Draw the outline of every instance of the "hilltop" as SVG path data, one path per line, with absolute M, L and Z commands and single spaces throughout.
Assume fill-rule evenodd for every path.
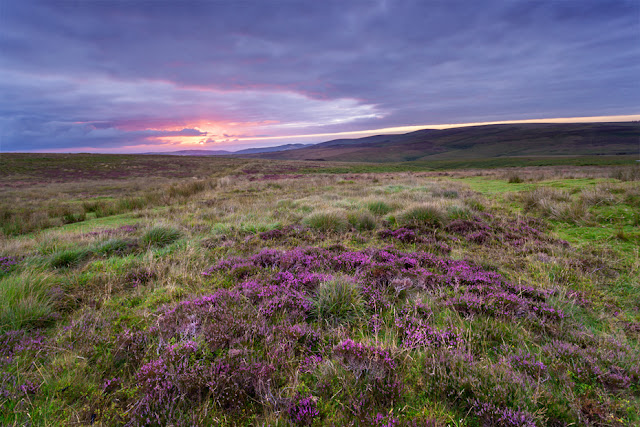
M 512 124 L 490 125 L 454 128 L 444 130 L 426 129 L 399 135 L 379 135 L 356 139 L 337 139 L 301 149 L 259 154 L 255 156 L 270 159 L 378 162 L 430 161 L 504 157 L 541 156 L 631 155 L 637 155 L 640 151 L 640 124 L 636 122 L 622 123 L 554 124 Z

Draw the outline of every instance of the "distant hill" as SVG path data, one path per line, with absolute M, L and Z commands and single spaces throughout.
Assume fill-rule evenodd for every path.
M 272 147 L 254 148 L 245 149 L 241 150 L 231 153 L 232 154 L 245 154 L 266 153 L 284 151 L 299 149 L 311 146 L 312 144 L 303 144 L 297 143 L 299 144 L 289 144 Z
M 310 146 L 312 144 L 287 144 L 273 147 L 254 148 L 250 148 L 237 151 L 234 152 L 225 150 L 183 150 L 168 152 L 155 152 L 141 153 L 148 155 L 165 155 L 188 156 L 217 156 L 226 155 L 249 154 L 267 153 L 290 150 L 298 149 Z
M 556 124 L 510 124 L 464 127 L 441 130 L 427 129 L 399 135 L 379 135 L 356 139 L 338 139 L 295 150 L 251 154 L 247 156 L 273 159 L 375 162 L 396 162 L 530 156 L 576 156 L 597 155 L 640 154 L 640 123 L 636 122 L 618 123 Z
M 154 152 L 140 153 L 146 155 L 164 155 L 187 156 L 212 156 L 227 155 L 232 154 L 232 152 L 223 150 L 178 150 L 180 151 L 162 152 Z

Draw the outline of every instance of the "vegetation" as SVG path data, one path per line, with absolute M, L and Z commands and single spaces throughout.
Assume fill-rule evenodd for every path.
M 267 425 L 456 426 L 637 425 L 640 421 L 640 313 L 640 198 L 635 169 L 585 166 L 476 170 L 358 173 L 360 164 L 342 173 L 297 173 L 299 165 L 255 160 L 195 159 L 204 170 L 223 172 L 183 177 L 147 170 L 153 184 L 144 184 L 140 176 L 94 179 L 95 164 L 78 160 L 74 173 L 50 184 L 37 181 L 38 170 L 61 170 L 68 157 L 51 157 L 19 170 L 20 159 L 2 185 L 11 202 L 3 205 L 11 218 L 17 212 L 46 213 L 47 227 L 4 226 L 0 244 L 0 425 Z M 178 168 L 182 158 L 153 157 L 154 167 Z M 62 205 L 86 216 L 80 221 L 62 221 Z M 131 163 L 151 161 L 133 156 Z

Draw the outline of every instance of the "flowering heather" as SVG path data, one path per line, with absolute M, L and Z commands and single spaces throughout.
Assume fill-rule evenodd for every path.
M 543 347 L 543 352 L 553 359 L 556 370 L 560 365 L 569 372 L 574 380 L 584 383 L 598 383 L 611 390 L 617 390 L 629 388 L 633 384 L 638 384 L 640 380 L 640 368 L 637 362 L 637 354 L 628 346 L 613 342 L 589 346 L 585 348 L 570 342 L 556 340 Z
M 516 410 L 508 408 L 500 408 L 490 403 L 473 400 L 471 403 L 472 407 L 472 411 L 483 423 L 483 425 L 487 425 L 505 427 L 535 427 L 534 417 L 529 413 L 525 411 Z
M 9 272 L 12 269 L 20 262 L 20 259 L 16 257 L 8 256 L 3 256 L 1 257 L 0 258 L 0 274 Z
M 414 243 L 419 240 L 417 236 L 415 231 L 407 228 L 402 227 L 395 230 L 382 230 L 377 234 L 382 238 L 388 238 L 395 239 L 401 242 L 406 243 Z
M 21 355 L 41 349 L 45 341 L 44 336 L 39 332 L 28 332 L 24 330 L 12 330 L 0 334 L 0 367 L 14 363 L 14 359 Z
M 315 284 L 313 273 L 328 271 L 350 275 L 360 284 L 363 295 L 372 309 L 389 307 L 392 301 L 388 291 L 389 286 L 398 288 L 398 283 L 404 289 L 426 290 L 445 287 L 455 290 L 454 296 L 444 298 L 443 303 L 465 314 L 481 314 L 504 317 L 532 317 L 549 321 L 560 320 L 565 314 L 546 303 L 548 292 L 506 282 L 500 274 L 485 270 L 466 261 L 443 258 L 427 252 L 404 253 L 393 249 L 368 249 L 361 251 L 343 251 L 339 249 L 332 251 L 320 248 L 300 248 L 288 251 L 266 249 L 248 258 L 235 258 L 223 260 L 203 273 L 207 275 L 226 270 L 236 277 L 239 268 L 244 272 L 240 277 L 246 278 L 270 268 L 276 275 L 271 291 L 263 290 L 275 295 L 275 289 L 283 289 L 281 298 L 273 298 L 274 310 L 285 307 L 287 303 L 298 304 L 304 312 L 308 307 L 303 300 L 305 296 L 297 282 L 304 281 Z M 261 287 L 261 283 L 247 282 L 244 288 Z M 295 274 L 296 279 L 290 279 L 286 274 Z M 251 296 L 257 292 L 248 292 Z
M 210 361 L 201 351 L 198 344 L 193 341 L 186 341 L 171 345 L 164 349 L 160 357 L 141 366 L 136 375 L 138 387 L 138 399 L 131 413 L 131 425 L 166 425 L 182 418 L 184 412 L 207 399 L 211 398 L 222 410 L 233 411 L 245 405 L 251 399 L 260 399 L 261 395 L 269 391 L 273 367 L 262 362 L 249 362 L 232 358 Z
M 446 231 L 454 235 L 460 236 L 465 240 L 480 245 L 504 245 L 522 251 L 536 251 L 536 248 L 545 247 L 549 245 L 568 246 L 567 241 L 551 238 L 542 231 L 543 225 L 539 220 L 529 217 L 512 221 L 507 221 L 487 213 L 479 213 L 471 219 L 456 219 L 445 227 Z
M 542 362 L 538 360 L 535 356 L 520 349 L 516 353 L 509 356 L 508 360 L 511 365 L 517 369 L 523 370 L 535 378 L 541 377 L 546 374 L 547 370 L 547 366 Z
M 291 420 L 298 425 L 308 425 L 312 423 L 314 419 L 320 414 L 317 408 L 316 401 L 313 396 L 305 396 L 298 394 L 291 400 L 287 409 L 287 412 Z
M 357 343 L 350 339 L 346 339 L 333 348 L 333 355 L 348 369 L 353 372 L 358 378 L 362 375 L 370 375 L 375 378 L 383 378 L 390 374 L 396 367 L 396 363 L 389 350 L 380 347 L 372 346 L 361 343 Z
M 24 330 L 12 330 L 0 334 L 0 399 L 21 399 L 29 395 L 33 395 L 37 393 L 40 387 L 38 383 L 25 378 L 25 375 L 18 375 L 14 370 L 14 368 L 21 365 L 28 358 L 33 357 L 41 351 L 45 342 L 45 338 L 38 332 L 28 332 Z
M 158 274 L 154 271 L 149 269 L 135 269 L 128 272 L 124 277 L 124 282 L 134 287 L 146 284 L 156 279 Z
M 459 344 L 463 340 L 457 331 L 447 330 L 438 330 L 429 325 L 425 319 L 411 315 L 405 311 L 395 319 L 395 324 L 400 333 L 403 347 L 411 349 L 426 347 L 453 347 Z

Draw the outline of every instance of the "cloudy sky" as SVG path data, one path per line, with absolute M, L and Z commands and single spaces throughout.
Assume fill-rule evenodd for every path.
M 411 126 L 552 118 L 640 115 L 640 0 L 543 0 L 428 1 L 267 0 L 155 1 L 0 1 L 0 151 L 138 152 L 189 149 L 229 149 L 327 140 L 342 136 L 359 136 Z

